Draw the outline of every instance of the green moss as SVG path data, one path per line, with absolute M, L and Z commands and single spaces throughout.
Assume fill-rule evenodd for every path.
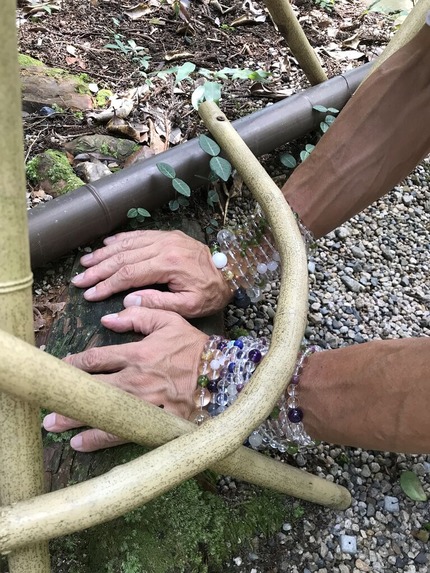
M 97 107 L 105 107 L 108 99 L 113 95 L 110 89 L 102 89 L 97 92 L 97 93 L 95 97 L 95 103 Z
M 34 66 L 44 66 L 43 62 L 32 57 L 28 55 L 22 54 L 18 54 L 18 62 L 21 67 Z
M 221 573 L 224 569 L 223 565 L 235 555 L 252 550 L 252 539 L 257 535 L 269 536 L 279 530 L 288 512 L 285 496 L 248 485 L 241 486 L 239 493 L 231 499 L 222 497 L 207 488 L 215 478 L 211 472 L 205 472 L 195 480 L 189 480 L 165 494 L 122 517 L 82 532 L 52 541 L 51 548 L 54 562 L 61 562 L 61 567 L 53 569 L 54 573 L 60 570 L 64 573 Z M 125 463 L 144 453 L 144 448 L 132 444 L 107 450 L 98 456 L 97 463 L 91 463 L 97 475 L 109 470 L 116 463 Z M 64 570 L 65 562 L 70 565 Z M 206 489 L 201 488 L 203 481 Z
M 253 488 L 249 490 L 247 499 L 241 502 L 229 503 L 218 496 L 201 490 L 194 480 L 189 480 L 168 493 L 119 519 L 89 530 L 85 552 L 88 556 L 85 572 L 94 571 L 101 573 L 194 573 L 221 572 L 225 562 L 243 545 L 251 549 L 251 537 L 261 533 L 270 534 L 278 530 L 285 516 L 285 508 L 282 496 Z
M 78 177 L 75 174 L 67 159 L 66 155 L 56 150 L 48 150 L 37 156 L 27 163 L 26 169 L 27 177 L 34 183 L 39 183 L 44 180 L 48 180 L 58 194 L 64 194 L 84 184 L 83 181 Z M 55 185 L 61 182 L 61 186 Z

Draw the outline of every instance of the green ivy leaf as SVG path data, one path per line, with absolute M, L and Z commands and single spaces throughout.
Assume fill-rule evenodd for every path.
M 197 87 L 193 92 L 191 96 L 191 101 L 193 108 L 197 110 L 200 103 L 204 102 L 205 90 L 205 85 L 203 84 Z
M 221 97 L 221 86 L 219 83 L 215 82 L 206 82 L 204 85 L 205 88 L 204 97 L 206 101 L 214 101 L 218 103 Z
M 286 153 L 280 156 L 280 160 L 283 165 L 289 169 L 293 169 L 296 167 L 297 163 L 296 159 L 290 154 Z
M 335 108 L 331 107 L 330 107 L 326 109 L 328 110 L 327 111 L 331 113 L 338 114 L 339 112 L 339 110 Z
M 231 174 L 232 170 L 232 166 L 228 161 L 221 157 L 212 157 L 210 161 L 210 166 L 212 170 L 218 177 L 224 181 L 228 180 Z
M 187 198 L 181 195 L 177 198 L 177 200 L 181 206 L 188 206 L 189 204 L 189 202 Z
M 171 211 L 175 211 L 179 209 L 179 204 L 178 200 L 171 200 L 168 204 Z
M 143 208 L 138 208 L 137 211 L 138 215 L 142 217 L 151 217 L 150 213 L 145 209 Z
M 314 110 L 319 112 L 326 113 L 328 110 L 325 106 L 321 105 L 315 105 L 311 108 Z
M 422 501 L 423 502 L 427 500 L 427 496 L 425 492 L 417 475 L 411 471 L 406 471 L 401 473 L 400 480 L 400 485 L 404 493 L 411 499 L 418 502 Z
M 198 139 L 200 147 L 209 155 L 214 156 L 212 157 L 218 156 L 221 150 L 218 144 L 213 140 L 207 136 L 205 135 L 200 135 Z
M 324 121 L 329 125 L 330 125 L 334 122 L 336 118 L 333 115 L 327 114 Z
M 131 208 L 127 213 L 127 217 L 131 219 L 136 218 L 138 214 L 138 210 L 135 208 Z
M 191 193 L 191 190 L 187 183 L 186 184 L 183 180 L 178 178 L 174 178 L 172 181 L 172 185 L 175 190 L 182 195 L 186 197 L 190 197 Z
M 323 133 L 324 133 L 329 129 L 329 125 L 327 123 L 323 122 L 320 123 L 320 128 Z
M 162 174 L 171 179 L 173 179 L 176 177 L 176 173 L 173 167 L 168 164 L 163 162 L 160 162 L 156 164 L 158 169 Z
M 185 62 L 185 63 L 178 67 L 178 69 L 176 75 L 176 83 L 178 83 L 189 77 L 190 74 L 195 71 L 196 67 L 194 63 L 190 62 Z
M 215 172 L 211 171 L 210 172 L 207 179 L 210 183 L 214 183 L 218 181 L 219 179 L 218 175 Z
M 267 80 L 272 74 L 268 72 L 266 72 L 262 70 L 254 70 L 256 71 L 251 71 L 248 76 L 248 79 L 255 81 L 263 82 Z

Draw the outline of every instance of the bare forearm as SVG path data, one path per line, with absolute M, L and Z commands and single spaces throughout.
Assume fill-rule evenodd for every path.
M 313 354 L 301 377 L 299 395 L 301 406 L 304 412 L 304 424 L 307 431 L 313 438 L 335 443 L 371 449 L 408 453 L 430 453 L 430 337 L 372 342 Z
M 308 159 L 296 169 L 282 190 L 288 202 L 318 238 L 332 230 L 386 193 L 409 173 L 430 150 L 430 26 L 424 26 L 413 40 L 388 59 L 368 78 L 351 99 L 329 131 L 325 134 Z

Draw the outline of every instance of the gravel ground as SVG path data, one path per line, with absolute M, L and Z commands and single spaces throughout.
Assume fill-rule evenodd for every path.
M 309 323 L 305 334 L 308 340 L 330 349 L 371 340 L 430 335 L 430 189 L 430 159 L 426 160 L 412 175 L 382 200 L 319 241 L 309 260 L 310 291 L 309 298 Z M 234 558 L 227 568 L 238 573 L 376 572 L 383 571 L 391 572 L 423 573 L 429 571 L 430 555 L 429 543 L 415 538 L 414 533 L 430 520 L 428 503 L 410 501 L 399 487 L 399 476 L 403 470 L 412 470 L 419 476 L 426 492 L 430 495 L 430 455 L 404 455 L 332 446 L 321 444 L 317 449 L 295 456 L 297 465 L 348 488 L 354 498 L 351 507 L 345 511 L 334 511 L 306 504 L 303 520 L 285 522 L 279 534 L 267 543 L 258 538 L 254 540 L 255 551 Z M 256 336 L 270 334 L 276 305 L 277 284 L 273 282 L 264 301 L 244 311 L 230 307 L 227 313 L 227 325 L 247 328 Z M 240 217 L 238 208 L 231 218 Z

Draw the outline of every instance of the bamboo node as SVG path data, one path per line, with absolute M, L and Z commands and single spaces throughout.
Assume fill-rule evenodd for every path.
M 33 274 L 31 273 L 23 278 L 13 281 L 0 282 L 0 295 L 18 291 L 23 290 L 32 286 L 33 282 Z

